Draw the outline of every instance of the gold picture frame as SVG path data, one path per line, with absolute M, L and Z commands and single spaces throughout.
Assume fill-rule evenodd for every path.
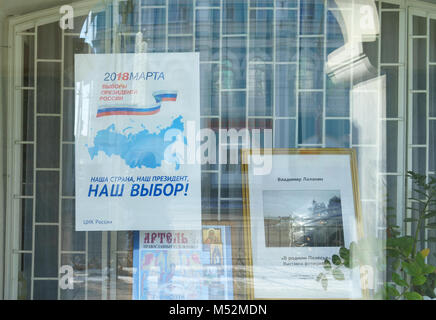
M 251 232 L 252 228 L 251 224 L 250 205 L 250 189 L 248 157 L 255 154 L 285 155 L 349 155 L 350 159 L 351 179 L 354 207 L 354 214 L 356 229 L 357 239 L 361 239 L 364 233 L 363 228 L 358 177 L 358 173 L 356 153 L 354 149 L 336 148 L 315 148 L 285 149 L 274 148 L 270 149 L 241 149 L 242 169 L 242 183 L 243 215 L 245 251 L 247 271 L 246 273 L 247 279 L 246 294 L 248 299 L 257 300 L 266 300 L 270 299 L 279 300 L 293 300 L 301 298 L 260 298 L 255 297 L 254 286 L 253 257 L 252 238 Z M 362 299 L 368 298 L 368 291 L 362 288 Z M 327 298 L 327 300 L 347 300 L 351 298 Z M 323 300 L 326 298 L 314 298 L 318 300 Z M 308 298 L 302 298 L 304 301 Z

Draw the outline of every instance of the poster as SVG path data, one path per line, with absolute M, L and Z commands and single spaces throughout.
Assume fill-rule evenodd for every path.
M 203 226 L 202 232 L 182 231 L 169 232 L 165 231 L 145 231 L 135 232 L 134 241 L 133 265 L 134 269 L 133 286 L 133 300 L 220 300 L 233 299 L 232 254 L 230 231 L 230 226 Z
M 349 149 L 272 149 L 272 169 L 269 175 L 256 175 L 249 163 L 254 154 L 244 153 L 246 164 L 244 174 L 244 190 L 245 216 L 249 224 L 250 233 L 249 238 L 251 250 L 247 255 L 251 257 L 253 283 L 252 292 L 253 298 L 288 299 L 348 299 L 361 298 L 360 274 L 354 270 L 344 270 L 345 280 L 339 282 L 331 278 L 326 291 L 316 279 L 323 270 L 324 260 L 338 253 L 340 247 L 348 247 L 352 241 L 357 241 L 360 234 L 359 201 L 355 160 L 353 151 Z
M 201 188 L 200 165 L 195 162 L 195 138 L 200 124 L 199 93 L 199 53 L 145 53 L 141 54 L 80 54 L 75 56 L 75 131 L 76 227 L 76 231 L 101 230 L 201 230 Z

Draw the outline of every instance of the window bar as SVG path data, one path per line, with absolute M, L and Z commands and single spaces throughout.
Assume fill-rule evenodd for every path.
M 37 57 L 38 51 L 38 30 L 39 26 L 35 24 L 34 49 L 34 88 L 35 86 L 34 95 L 34 141 L 33 168 L 33 194 L 36 198 L 36 177 L 37 169 L 36 171 L 37 139 L 37 91 L 38 79 L 37 75 L 38 71 Z M 31 274 L 31 295 L 30 299 L 33 300 L 34 294 L 34 281 L 35 277 L 34 273 L 35 267 L 35 236 L 36 230 L 35 226 L 36 220 L 36 199 L 32 203 L 33 208 L 32 209 L 32 251 Z
M 326 71 L 327 51 L 327 24 L 328 20 L 327 18 L 328 12 L 328 8 L 327 1 L 324 1 L 324 10 L 323 17 L 324 21 L 323 26 L 323 34 L 324 32 L 323 39 L 323 73 L 322 71 L 323 79 L 323 90 L 322 88 L 323 97 L 322 120 L 323 118 L 322 125 L 323 123 L 322 132 L 322 148 L 326 148 L 326 123 L 327 125 L 326 116 L 326 101 L 327 97 L 326 90 L 326 79 L 327 75 Z
M 223 14 L 224 0 L 220 0 L 219 21 L 219 29 L 220 27 L 219 36 L 219 75 L 218 86 L 219 86 L 218 90 L 219 94 L 218 99 L 219 121 L 218 126 L 219 130 L 218 131 L 219 133 L 222 126 L 222 69 L 223 65 L 222 61 L 223 53 L 222 54 L 223 48 L 223 22 L 222 24 Z M 218 173 L 217 180 L 218 186 L 217 195 L 218 199 L 217 204 L 217 221 L 221 221 L 221 180 L 222 168 L 221 161 L 218 161 Z M 218 152 L 218 156 L 220 160 L 222 156 L 221 150 L 222 146 L 221 135 L 218 134 L 218 145 L 219 147 Z M 212 13 L 211 18 L 213 22 L 214 16 L 213 12 L 216 10 L 211 10 Z
M 296 47 L 296 60 L 297 58 L 296 65 L 296 79 L 295 90 L 296 94 L 295 101 L 296 110 L 295 135 L 295 147 L 298 148 L 299 146 L 299 112 L 300 90 L 300 31 L 301 9 L 301 1 L 298 1 L 297 12 L 297 32 L 296 36 L 297 40 Z
M 430 79 L 430 68 L 429 64 L 430 56 L 430 24 L 431 22 L 429 17 L 427 14 L 426 20 L 427 24 L 426 37 L 426 89 L 427 92 L 426 97 L 426 142 L 427 146 L 426 151 L 426 180 L 427 184 L 430 180 L 429 175 L 429 169 L 430 163 L 429 165 L 430 153 L 430 119 L 429 121 L 430 111 L 429 105 L 430 103 L 430 89 L 429 85 Z M 427 228 L 424 227 L 424 242 L 421 238 L 421 243 L 424 243 L 424 248 L 420 249 L 428 248 L 430 243 L 429 244 L 428 237 L 429 233 Z M 425 226 L 429 221 L 428 217 L 424 222 Z M 428 257 L 425 257 L 426 261 L 427 261 Z
M 381 119 L 385 113 L 385 110 L 381 109 L 387 104 L 383 104 L 380 85 L 377 92 L 378 98 L 379 109 L 376 116 L 377 120 L 378 128 L 376 136 L 376 140 L 379 145 L 376 149 L 376 153 L 377 165 L 376 172 L 378 173 L 382 172 L 382 161 L 383 135 L 386 134 L 384 129 L 385 123 Z M 379 231 L 383 232 L 383 226 L 380 226 L 380 218 L 383 214 L 385 215 L 383 203 L 380 202 L 385 200 L 380 198 L 381 188 L 381 180 L 379 176 L 377 176 L 375 183 L 376 184 L 375 203 L 376 220 L 374 234 L 378 237 Z M 380 30 L 378 35 L 376 35 L 376 42 L 378 39 L 377 48 L 377 75 L 380 80 L 381 74 L 381 54 L 382 50 L 381 31 L 381 27 L 383 19 L 383 15 L 381 11 L 382 1 L 378 1 L 379 22 Z
M 62 201 L 63 186 L 62 182 L 63 178 L 62 174 L 63 172 L 63 145 L 61 142 L 59 145 L 59 166 L 60 168 L 58 177 L 59 181 L 59 186 L 58 193 L 59 191 L 58 206 L 58 224 L 59 222 L 58 231 L 58 283 L 59 283 L 61 275 L 59 271 L 62 264 L 62 218 L 63 214 Z M 63 125 L 64 93 L 63 89 L 64 85 L 64 63 L 65 43 L 64 30 L 65 29 L 61 28 L 61 75 L 60 84 L 61 88 L 60 93 L 61 93 L 60 102 L 60 120 L 59 130 L 60 142 L 64 141 L 63 140 Z M 57 299 L 61 301 L 61 289 L 59 285 L 58 286 Z
M 276 33 L 276 1 L 274 1 L 273 4 L 273 8 L 272 12 L 273 16 L 272 18 L 273 30 L 272 29 L 273 35 L 273 42 L 272 65 L 272 74 L 271 78 L 273 84 L 271 93 L 272 97 L 272 113 L 271 118 L 272 122 L 271 126 L 272 132 L 272 143 L 271 148 L 274 148 L 276 139 L 275 132 L 275 128 L 276 118 L 275 120 L 276 112 L 276 96 L 275 92 L 276 80 L 276 49 L 277 44 Z

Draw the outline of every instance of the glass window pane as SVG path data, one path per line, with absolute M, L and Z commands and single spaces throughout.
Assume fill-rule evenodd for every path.
M 202 162 L 204 159 L 205 163 L 201 166 L 203 170 L 218 170 L 219 154 L 219 118 L 202 118 L 201 121 L 201 129 L 209 129 L 213 131 L 209 132 L 202 130 L 206 136 L 202 136 L 202 147 L 204 143 L 204 145 L 207 150 L 200 149 L 202 153 L 201 156 Z M 215 148 L 215 153 L 213 153 L 213 149 L 210 148 Z
M 239 129 L 241 128 L 245 128 L 246 108 L 246 96 L 245 92 L 240 92 L 237 91 L 233 92 L 222 92 L 222 102 L 221 127 L 230 129 L 231 128 Z
M 58 222 L 59 218 L 58 211 L 59 213 L 59 173 L 52 171 L 39 171 L 36 175 L 36 216 L 35 218 L 36 222 Z
M 34 112 L 35 108 L 34 101 L 34 90 L 22 90 L 22 127 L 21 125 L 22 131 L 22 141 L 34 141 Z
M 37 118 L 37 153 L 36 158 L 37 162 L 36 164 L 37 168 L 59 168 L 60 123 L 60 118 L 55 116 L 41 116 Z
M 329 76 L 326 76 L 326 116 L 333 117 L 348 117 L 350 112 L 349 108 L 350 104 L 350 84 L 349 79 L 346 81 L 337 83 L 333 82 Z
M 184 37 L 176 36 L 178 37 L 168 37 L 168 52 L 192 52 L 193 50 L 193 38 L 192 36 Z
M 219 64 L 200 64 L 200 103 L 201 115 L 219 115 Z
M 250 61 L 255 61 L 264 62 L 273 60 L 273 48 L 274 44 L 273 37 L 273 10 L 250 10 L 250 49 L 249 53 Z
M 427 39 L 413 39 L 413 90 L 426 90 L 426 80 L 427 68 L 426 64 L 427 50 Z
M 323 38 L 301 38 L 300 41 L 300 49 L 299 84 L 300 89 L 323 89 L 324 64 L 324 59 Z
M 327 55 L 331 54 L 334 51 L 342 47 L 345 43 L 343 32 L 337 20 L 336 16 L 341 16 L 340 11 L 335 11 L 335 15 L 330 9 L 327 13 L 327 33 L 326 37 L 327 37 L 326 43 L 327 47 Z
M 213 173 L 203 172 L 202 175 L 202 219 L 207 220 L 212 220 L 217 219 L 216 215 L 218 214 L 218 173 Z
M 273 1 L 269 0 L 249 0 L 250 2 L 250 7 L 272 7 L 273 5 Z
M 61 59 L 61 29 L 57 20 L 56 22 L 48 24 L 40 25 L 37 30 L 38 48 L 38 59 Z
M 276 65 L 275 81 L 275 102 L 276 116 L 283 117 L 296 117 L 296 65 Z
M 222 56 L 222 89 L 241 89 L 246 88 L 246 37 L 231 37 L 229 38 L 224 38 L 222 41 L 223 45 Z
M 272 64 L 252 64 L 249 68 L 249 115 L 254 116 L 271 116 L 273 107 L 273 79 Z
M 21 186 L 21 194 L 26 196 L 33 195 L 34 171 L 34 145 L 22 145 L 21 149 L 22 155 L 22 162 L 21 181 L 22 185 Z
M 326 147 L 331 148 L 349 148 L 350 142 L 350 120 L 326 120 L 325 125 L 326 134 L 325 141 Z
M 385 147 L 385 151 L 386 157 L 385 162 L 381 165 L 385 166 L 385 171 L 391 173 L 396 173 L 398 170 L 398 121 L 386 121 L 385 124 L 386 139 L 384 143 Z
M 430 22 L 430 37 L 429 41 L 430 47 L 430 58 L 429 56 L 430 62 L 436 62 L 436 21 L 435 19 L 431 19 Z
M 277 10 L 275 14 L 276 35 L 275 41 L 276 49 L 276 62 L 285 62 L 296 61 L 297 57 L 297 29 L 298 31 L 297 10 Z
M 221 191 L 221 198 L 242 198 L 242 189 L 241 166 L 239 165 L 233 164 L 221 165 L 221 183 L 220 187 Z
M 23 254 L 18 254 L 18 275 L 17 300 L 31 300 L 31 291 L 32 287 L 31 284 L 32 278 L 31 280 L 32 268 L 32 254 L 28 253 Z
M 34 270 L 34 277 L 57 277 L 59 272 L 58 265 L 58 227 L 56 226 L 37 225 L 35 228 L 35 247 Z M 57 297 L 57 289 L 55 295 Z M 36 294 L 36 289 L 33 293 Z M 50 294 L 54 294 L 51 291 Z
M 381 63 L 394 63 L 399 62 L 399 12 L 383 12 L 382 14 L 381 37 Z
M 399 83 L 399 78 L 398 67 L 394 66 L 394 67 L 381 67 L 381 73 L 386 75 L 386 117 L 391 118 L 398 117 L 398 107 L 399 101 L 398 97 L 399 91 L 398 87 Z
M 274 148 L 296 148 L 296 120 L 292 119 L 279 119 L 275 121 L 275 133 Z
M 23 71 L 22 86 L 27 87 L 34 87 L 34 80 L 35 72 L 34 74 L 35 62 L 35 51 L 34 36 L 22 36 L 22 45 L 23 55 L 22 53 L 23 59 L 22 64 Z
M 86 245 L 86 232 L 80 231 L 75 231 L 75 200 L 67 199 L 62 201 L 62 241 L 61 245 L 63 251 L 86 251 L 85 243 Z
M 322 35 L 324 28 L 324 1 L 316 0 L 305 0 L 300 2 L 300 34 L 305 35 Z
M 62 147 L 62 159 L 63 163 L 62 168 L 62 192 L 64 196 L 75 196 L 75 145 L 71 144 L 64 144 Z
M 173 0 L 168 2 L 168 34 L 192 34 L 193 30 L 193 4 L 192 0 Z
M 319 92 L 305 92 L 299 94 L 299 101 L 298 144 L 322 144 L 323 110 L 323 94 Z
M 85 300 L 85 283 L 87 279 L 86 274 L 86 258 L 85 254 L 62 254 L 61 259 L 61 265 L 71 266 L 73 269 L 73 277 L 71 280 L 74 284 L 73 288 L 60 289 L 60 300 Z
M 413 16 L 413 35 L 426 35 L 427 33 L 427 18 L 425 17 L 417 16 Z
M 148 52 L 165 52 L 166 42 L 166 12 L 164 8 L 150 8 L 142 10 L 142 27 L 143 37 L 147 44 L 148 48 Z
M 436 65 L 432 66 L 429 66 L 429 96 L 429 116 L 432 117 L 436 117 Z
M 298 5 L 298 0 L 275 0 L 275 7 L 278 8 L 296 8 Z
M 219 60 L 220 36 L 220 10 L 196 10 L 196 26 L 195 37 L 196 51 L 200 51 L 200 61 L 214 61 Z
M 63 141 L 73 142 L 75 138 L 74 137 L 75 102 L 75 90 L 64 90 L 63 103 L 63 137 Z
M 33 295 L 33 299 L 36 300 L 57 300 L 58 294 L 57 296 L 58 288 L 58 281 L 56 280 L 35 280 L 34 282 Z
M 427 124 L 426 117 L 426 94 L 423 93 L 413 94 L 413 115 L 412 122 L 413 120 L 412 141 L 413 144 L 426 144 L 426 122 Z
M 22 250 L 32 250 L 33 230 L 32 231 L 33 221 L 33 199 L 23 199 L 21 202 L 21 210 L 20 221 L 19 225 L 21 226 L 20 230 L 19 249 Z
M 37 113 L 49 113 L 60 114 L 60 96 L 61 90 L 60 86 L 61 72 L 61 64 L 56 62 L 39 62 L 37 68 L 38 66 L 37 87 Z
M 247 0 L 223 0 L 223 27 L 222 25 L 223 30 L 223 34 L 246 34 L 247 10 Z
M 64 87 L 75 87 L 74 78 L 74 54 L 85 54 L 89 52 L 89 45 L 86 43 L 84 38 L 80 38 L 69 36 L 65 36 L 64 39 Z

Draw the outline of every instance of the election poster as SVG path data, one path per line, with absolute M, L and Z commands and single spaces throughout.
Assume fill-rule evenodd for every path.
M 145 231 L 135 232 L 134 237 L 133 270 L 133 300 L 224 300 L 233 299 L 232 254 L 230 226 L 220 226 L 208 225 L 202 227 L 202 232 L 180 231 Z
M 201 230 L 201 167 L 195 160 L 195 137 L 200 128 L 199 85 L 199 53 L 142 53 L 138 54 L 80 54 L 75 56 L 75 139 L 76 227 L 76 231 L 157 230 Z

